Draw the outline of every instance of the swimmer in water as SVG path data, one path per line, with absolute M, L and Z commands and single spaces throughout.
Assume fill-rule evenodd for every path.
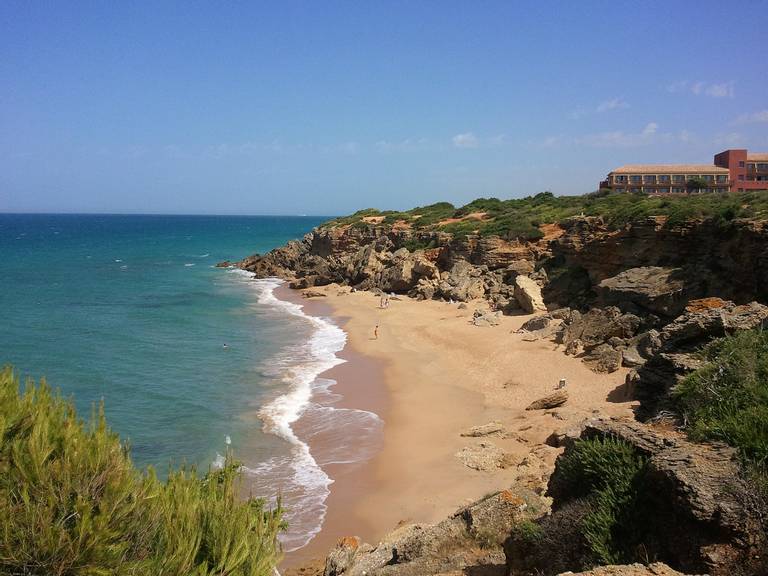
M 223 349 L 228 349 L 228 347 L 227 343 L 224 343 L 223 345 Z

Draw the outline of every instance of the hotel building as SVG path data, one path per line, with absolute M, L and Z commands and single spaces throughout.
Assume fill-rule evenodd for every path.
M 719 192 L 757 190 L 768 190 L 768 153 L 751 154 L 743 150 L 727 150 L 714 156 L 714 164 L 689 164 L 625 165 L 610 172 L 605 180 L 600 183 L 600 189 L 609 189 L 619 192 L 631 192 L 655 194 L 684 193 L 688 191 L 688 181 L 695 180 L 703 183 L 706 190 Z

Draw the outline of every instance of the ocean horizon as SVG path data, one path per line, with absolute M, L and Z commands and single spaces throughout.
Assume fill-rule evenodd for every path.
M 220 462 L 230 443 L 245 472 L 246 488 L 255 496 L 269 498 L 282 495 L 290 528 L 282 540 L 287 551 L 306 545 L 322 524 L 331 479 L 322 469 L 323 464 L 366 458 L 365 452 L 312 455 L 306 441 L 295 436 L 291 424 L 303 415 L 316 427 L 352 425 L 376 433 L 382 422 L 369 412 L 334 409 L 333 381 L 317 376 L 343 361 L 336 354 L 344 348 L 347 335 L 330 320 L 306 315 L 300 305 L 278 299 L 274 293 L 281 282 L 275 279 L 256 280 L 243 270 L 215 268 L 216 262 L 239 259 L 298 239 L 322 221 L 323 217 L 267 216 L 39 214 L 0 214 L 0 274 L 5 288 L 0 292 L 3 328 L 0 332 L 0 364 L 12 364 L 21 378 L 45 379 L 65 396 L 72 397 L 80 415 L 87 417 L 102 400 L 109 424 L 130 445 L 132 457 L 140 467 L 153 466 L 163 476 L 170 466 L 193 465 L 204 471 Z

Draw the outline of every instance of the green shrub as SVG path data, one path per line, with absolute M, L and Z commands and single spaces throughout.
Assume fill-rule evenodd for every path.
M 569 498 L 588 498 L 589 510 L 582 521 L 582 532 L 595 562 L 602 564 L 617 564 L 638 560 L 634 556 L 635 547 L 644 540 L 643 526 L 647 525 L 642 518 L 643 509 L 638 483 L 646 468 L 646 459 L 627 443 L 613 438 L 597 438 L 577 441 L 572 450 L 567 453 L 558 467 L 561 481 L 568 488 Z
M 680 383 L 672 393 L 687 426 L 688 434 L 695 440 L 720 440 L 738 449 L 743 462 L 763 491 L 768 494 L 768 333 L 758 330 L 744 331 L 713 341 L 699 353 L 704 364 Z
M 23 393 L 11 368 L 0 370 L 0 574 L 80 576 L 114 575 L 271 575 L 281 553 L 277 535 L 283 527 L 280 505 L 270 511 L 260 499 L 239 500 L 239 466 L 228 453 L 224 467 L 200 477 L 193 468 L 171 471 L 166 482 L 159 481 L 152 469 L 142 472 L 133 467 L 126 447 L 107 426 L 102 408 L 86 423 L 77 418 L 72 404 L 51 391 L 43 380 L 38 387 L 29 381 Z

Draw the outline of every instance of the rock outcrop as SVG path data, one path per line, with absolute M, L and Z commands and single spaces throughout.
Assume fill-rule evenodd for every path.
M 645 565 L 636 563 L 631 565 L 620 565 L 604 566 L 583 572 L 574 573 L 569 571 L 561 573 L 557 576 L 687 576 L 658 561 L 651 564 Z
M 682 311 L 687 301 L 686 292 L 695 292 L 694 288 L 686 285 L 686 276 L 684 270 L 677 268 L 667 268 L 655 266 L 628 269 L 615 276 L 603 280 L 598 283 L 597 288 L 599 297 L 605 304 L 618 306 L 641 314 L 646 313 L 660 314 L 669 317 L 674 317 Z
M 646 459 L 647 464 L 633 485 L 642 501 L 642 525 L 628 528 L 641 537 L 644 557 L 660 559 L 676 569 L 688 573 L 706 573 L 712 576 L 754 576 L 768 573 L 768 540 L 765 532 L 763 504 L 740 474 L 735 450 L 724 445 L 694 444 L 678 433 L 655 428 L 630 420 L 595 419 L 584 423 L 580 438 L 614 438 L 625 442 Z M 589 498 L 571 485 L 572 479 L 562 465 L 575 443 L 569 439 L 565 455 L 559 457 L 549 483 L 548 493 L 553 499 L 553 513 L 539 523 L 537 539 L 526 539 L 514 534 L 505 546 L 510 574 L 527 574 L 533 569 L 545 574 L 556 574 L 579 565 L 585 556 L 585 546 L 581 526 L 591 507 Z
M 428 576 L 451 573 L 478 573 L 482 569 L 484 574 L 504 574 L 504 556 L 500 544 L 515 524 L 541 514 L 546 508 L 546 501 L 527 488 L 517 487 L 493 494 L 459 510 L 449 518 L 435 525 L 412 524 L 400 527 L 389 534 L 375 546 L 363 544 L 356 537 L 343 538 L 327 558 L 324 576 Z
M 632 380 L 636 395 L 641 402 L 642 414 L 648 417 L 667 405 L 670 390 L 683 378 L 702 364 L 697 352 L 711 340 L 737 331 L 763 327 L 768 321 L 768 306 L 755 302 L 743 305 L 714 298 L 692 302 L 688 310 L 658 331 L 653 331 L 643 334 L 634 345 L 639 358 L 648 358 L 636 370 Z

